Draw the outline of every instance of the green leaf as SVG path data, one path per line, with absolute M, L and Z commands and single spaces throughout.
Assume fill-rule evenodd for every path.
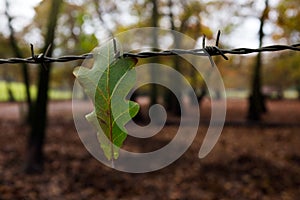
M 139 109 L 139 105 L 136 103 L 131 101 L 125 100 L 125 98 L 134 85 L 136 78 L 135 70 L 133 68 L 138 60 L 131 58 L 122 58 L 114 59 L 113 43 L 109 43 L 95 50 L 93 55 L 95 59 L 93 67 L 89 69 L 82 67 L 74 71 L 74 73 L 86 93 L 92 100 L 94 104 L 95 110 L 86 116 L 87 120 L 97 129 L 97 136 L 104 153 L 108 160 L 117 159 L 119 155 L 119 150 L 127 136 L 127 131 L 124 126 L 129 121 L 136 115 Z

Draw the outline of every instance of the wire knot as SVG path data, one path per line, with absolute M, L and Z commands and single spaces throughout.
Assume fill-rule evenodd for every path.
M 221 33 L 220 29 L 219 31 L 218 29 L 217 39 L 216 37 L 216 42 L 215 46 L 206 46 L 205 44 L 206 36 L 204 35 L 203 37 L 202 46 L 210 56 L 220 55 L 226 60 L 228 60 L 228 58 L 225 54 L 220 48 L 219 50 L 219 41 Z
M 31 48 L 31 59 L 34 60 L 35 63 L 43 63 L 44 61 L 44 54 L 43 53 L 36 55 L 34 53 L 34 49 L 33 44 L 30 44 Z
M 30 44 L 31 48 L 31 59 L 34 60 L 35 63 L 40 63 L 47 71 L 47 68 L 45 64 L 45 55 L 47 56 L 49 49 L 50 51 L 51 45 L 51 44 L 49 45 L 44 53 L 41 53 L 37 55 L 34 54 L 34 49 L 33 44 Z
M 221 49 L 220 49 L 216 46 L 208 46 L 204 47 L 205 51 L 211 56 L 220 55 L 226 60 L 228 60 L 228 57 L 223 53 Z

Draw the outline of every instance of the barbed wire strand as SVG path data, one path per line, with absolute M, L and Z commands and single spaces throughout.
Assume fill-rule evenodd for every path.
M 220 31 L 218 31 L 218 35 L 216 41 L 216 46 L 206 46 L 205 43 L 206 38 L 204 34 L 202 45 L 202 48 L 198 49 L 191 49 L 187 50 L 183 49 L 176 49 L 160 51 L 155 51 L 141 52 L 135 53 L 127 52 L 122 55 L 117 54 L 117 57 L 125 57 L 146 58 L 158 56 L 163 56 L 182 55 L 187 54 L 199 56 L 221 56 L 228 61 L 228 57 L 224 54 L 243 55 L 247 54 L 265 52 L 275 52 L 287 50 L 294 51 L 300 51 L 300 43 L 289 45 L 272 45 L 254 49 L 255 48 L 245 48 L 225 49 L 221 49 L 217 46 L 219 45 Z M 1 58 L 0 60 L 0 64 L 16 64 L 21 63 L 38 64 L 60 62 L 69 62 L 79 60 L 89 59 L 93 58 L 93 53 L 88 53 L 80 55 L 68 55 L 55 58 L 53 57 L 47 57 L 47 52 L 36 55 L 35 56 L 33 46 L 31 43 L 31 57 L 25 58 L 9 58 L 5 59 Z

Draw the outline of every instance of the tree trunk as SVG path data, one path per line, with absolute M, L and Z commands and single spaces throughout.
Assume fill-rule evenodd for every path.
M 152 10 L 152 27 L 156 28 L 157 26 L 158 28 L 158 13 L 157 0 L 152 0 L 153 9 Z M 153 105 L 157 103 L 158 89 L 156 84 L 151 84 L 151 92 L 150 101 L 150 105 Z M 154 28 L 153 30 L 152 37 L 152 41 L 154 50 L 157 49 L 158 45 L 157 31 Z M 155 83 L 156 77 L 158 74 L 154 68 L 151 68 L 150 75 L 151 73 L 151 78 Z M 158 61 L 159 60 L 155 57 L 152 57 L 150 63 L 157 63 Z
M 296 88 L 298 95 L 298 100 L 300 100 L 300 81 L 299 81 L 296 86 Z
M 51 65 L 52 64 L 48 63 L 40 67 L 39 76 L 38 93 L 36 102 L 35 102 L 31 124 L 31 132 L 28 139 L 27 160 L 26 159 L 25 171 L 28 173 L 32 173 L 41 172 L 43 169 L 43 147 L 45 135 L 47 118 L 47 113 L 48 93 Z M 55 30 L 60 7 L 63 2 L 60 0 L 52 0 L 51 7 L 49 14 L 47 29 L 47 34 L 46 34 L 44 51 L 46 53 L 47 45 L 53 43 L 55 35 Z M 51 57 L 53 50 L 53 44 L 48 50 L 47 56 Z
M 180 116 L 181 114 L 181 106 L 180 108 L 181 100 L 181 95 L 179 95 L 179 99 L 171 92 L 173 91 L 166 90 L 165 99 L 166 106 L 168 111 L 173 114 L 177 116 Z M 168 1 L 169 11 L 169 17 L 171 26 L 171 30 L 173 30 L 175 31 L 174 17 L 171 9 L 173 4 L 172 0 L 170 0 Z M 179 72 L 180 64 L 180 58 L 179 56 L 175 56 L 173 60 L 173 65 L 175 70 Z M 173 36 L 174 43 L 174 48 L 176 49 L 180 47 L 180 39 L 177 34 L 174 33 Z M 169 81 L 172 81 L 171 84 L 175 84 L 179 86 L 182 84 L 178 82 L 176 82 L 180 80 L 178 80 L 175 82 L 171 80 Z M 180 91 L 177 91 L 177 93 L 180 93 Z M 175 88 L 179 89 L 180 88 L 174 87 Z
M 10 102 L 15 102 L 16 101 L 14 96 L 12 90 L 10 83 L 11 83 L 10 80 L 6 80 L 6 86 L 7 90 L 8 100 Z
M 6 2 L 6 9 L 5 14 L 8 20 L 8 26 L 10 31 L 10 35 L 9 40 L 15 56 L 19 58 L 20 58 L 24 57 L 17 43 L 17 41 L 15 37 L 15 33 L 13 28 L 12 25 L 12 21 L 13 19 L 8 12 L 9 6 L 9 4 L 7 0 Z M 31 103 L 30 88 L 29 75 L 28 70 L 28 66 L 25 62 L 21 64 L 22 68 L 22 72 L 25 86 L 26 98 L 28 114 L 27 115 L 27 120 L 29 123 L 29 121 L 31 114 Z
M 249 98 L 248 119 L 249 120 L 259 121 L 261 118 L 261 114 L 264 112 L 266 112 L 266 108 L 264 104 L 265 104 L 263 95 L 261 91 L 261 54 L 260 52 L 257 56 L 256 64 L 254 70 L 253 78 L 252 83 L 252 89 L 251 94 Z
M 267 111 L 265 104 L 265 100 L 262 93 L 261 89 L 262 85 L 261 76 L 262 58 L 262 54 L 258 53 L 255 64 L 252 78 L 251 93 L 248 100 L 249 101 L 248 114 L 247 118 L 250 120 L 259 121 L 261 118 L 261 114 Z M 263 27 L 264 29 L 265 20 L 267 19 L 268 15 L 269 7 L 268 0 L 265 0 L 265 8 L 260 18 L 259 40 L 259 47 L 263 47 L 262 46 L 264 36 Z

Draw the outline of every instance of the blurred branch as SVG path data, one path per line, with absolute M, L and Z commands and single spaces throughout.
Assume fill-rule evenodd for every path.
M 97 0 L 95 0 L 93 1 L 95 6 L 96 12 L 100 21 L 101 22 L 103 26 L 109 34 L 112 38 L 114 35 L 112 31 L 108 26 L 106 22 L 103 20 L 102 15 L 102 11 L 100 10 L 99 1 Z

